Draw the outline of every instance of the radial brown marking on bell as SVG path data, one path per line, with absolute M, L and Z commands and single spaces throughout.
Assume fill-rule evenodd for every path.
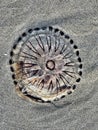
M 75 43 L 74 42 L 71 38 L 70 43 L 71 44 Z
M 38 88 L 40 87 L 41 83 L 40 81 L 43 79 L 37 78 L 36 78 L 34 79 L 29 80 L 29 84 L 30 82 L 33 86 L 34 85 L 36 84 Z
M 51 80 L 49 84 L 48 90 L 51 90 L 49 89 L 53 90 L 54 85 L 53 87 L 53 81 Z
M 76 82 L 80 82 L 81 79 L 79 77 L 76 81 Z
M 45 84 L 44 79 L 42 79 L 39 84 L 40 89 L 42 90 L 43 89 Z
M 32 72 L 32 76 L 36 76 L 37 75 L 39 70 L 33 70 Z
M 16 79 L 21 79 L 22 76 L 23 78 L 22 73 L 23 75 L 22 70 L 19 63 L 14 63 L 13 65 L 14 73 L 16 74 L 15 78 L 16 76 Z
M 18 78 L 22 76 L 23 74 L 24 76 L 23 70 L 24 70 L 22 62 L 19 61 L 19 62 L 14 65 L 15 71 L 16 69 L 16 74 Z
M 33 85 L 38 82 L 39 79 L 37 78 L 32 79 L 27 81 L 28 85 L 30 83 Z

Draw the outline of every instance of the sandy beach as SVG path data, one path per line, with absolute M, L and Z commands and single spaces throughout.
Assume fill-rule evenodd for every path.
M 0 82 L 0 130 L 98 130 L 98 1 L 96 0 L 0 0 Z M 9 60 L 10 56 L 9 54 L 12 46 L 15 40 L 19 35 L 27 29 L 31 27 L 32 28 L 37 27 L 41 27 L 44 26 L 51 26 L 56 27 L 62 30 L 72 38 L 78 47 L 80 51 L 80 55 L 83 63 L 83 75 L 81 81 L 77 87 L 74 93 L 71 94 L 60 100 L 55 102 L 55 105 L 49 103 L 41 104 L 33 104 L 24 100 L 17 96 L 14 87 L 13 81 L 11 75 L 9 64 Z

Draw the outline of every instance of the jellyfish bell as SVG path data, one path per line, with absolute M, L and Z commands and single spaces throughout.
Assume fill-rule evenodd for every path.
M 18 95 L 27 100 L 32 101 L 43 103 L 48 102 L 46 103 L 51 102 L 59 99 L 65 97 L 65 96 L 70 94 L 75 90 L 76 86 L 80 81 L 82 74 L 82 63 L 81 59 L 79 55 L 79 51 L 77 45 L 75 45 L 73 40 L 67 35 L 62 31 L 56 28 L 50 27 L 44 27 L 46 28 L 41 27 L 43 28 L 28 29 L 28 31 L 24 32 L 16 41 L 13 46 L 10 53 L 10 58 L 9 62 L 10 66 L 10 70 L 13 72 L 12 77 L 14 81 L 15 87 L 17 91 Z

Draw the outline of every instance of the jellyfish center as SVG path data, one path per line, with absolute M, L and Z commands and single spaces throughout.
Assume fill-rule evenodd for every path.
M 46 68 L 50 70 L 54 70 L 55 68 L 55 62 L 52 60 L 48 60 L 46 63 Z

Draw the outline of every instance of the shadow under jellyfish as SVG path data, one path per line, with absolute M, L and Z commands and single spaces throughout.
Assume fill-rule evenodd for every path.
M 13 78 L 16 90 L 19 96 L 30 101 L 45 103 L 45 102 L 49 103 L 58 99 L 63 98 L 67 95 L 72 93 L 75 89 L 78 82 L 79 83 L 81 79 L 82 73 L 82 63 L 81 59 L 79 55 L 79 50 L 77 46 L 71 38 L 62 31 L 57 28 L 54 28 L 50 26 L 49 27 L 45 27 L 32 29 L 32 28 L 29 29 L 25 32 L 17 39 L 12 48 L 10 54 L 10 58 L 9 62 L 10 66 L 10 70 L 12 71 L 12 78 Z

